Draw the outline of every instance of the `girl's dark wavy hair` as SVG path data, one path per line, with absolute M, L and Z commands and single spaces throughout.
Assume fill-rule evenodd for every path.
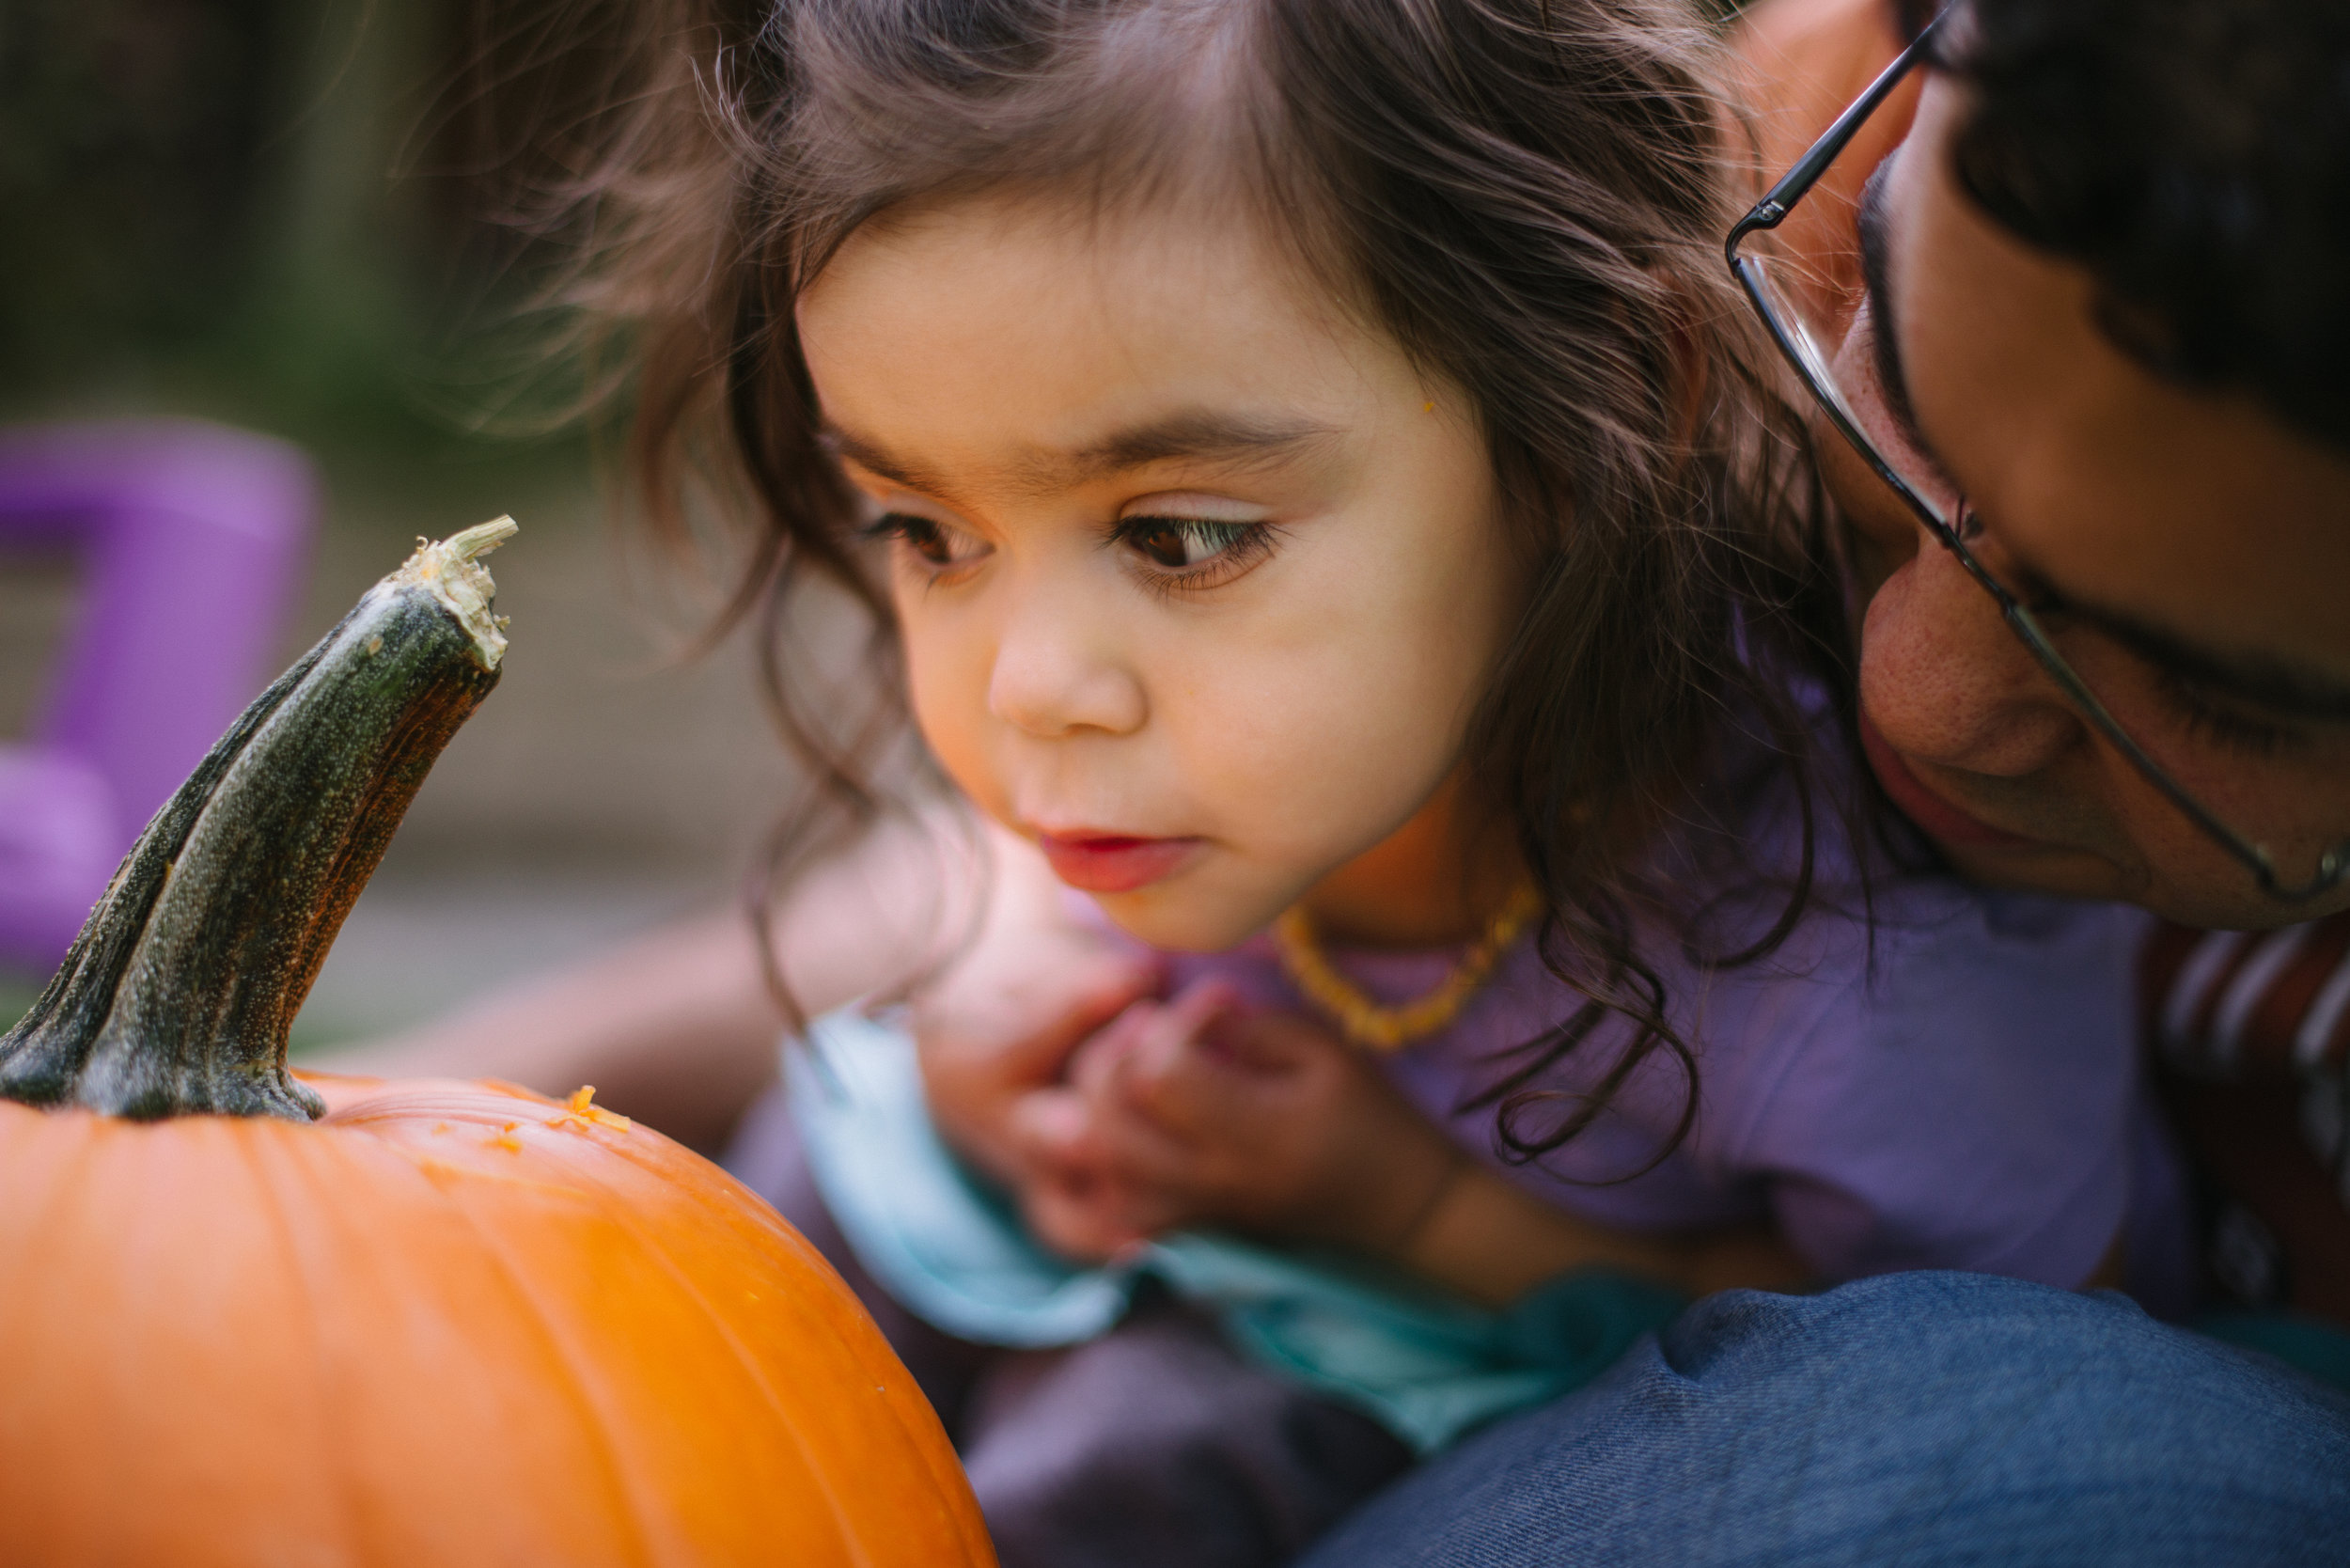
M 537 157 L 565 172 L 558 207 L 587 251 L 567 297 L 619 336 L 634 377 L 633 460 L 654 526 L 682 534 L 690 492 L 715 486 L 751 533 L 724 621 L 752 621 L 775 650 L 796 588 L 820 581 L 848 593 L 874 629 L 873 685 L 886 724 L 842 727 L 777 654 L 768 667 L 774 707 L 832 805 L 862 818 L 883 808 L 874 765 L 905 726 L 888 602 L 856 530 L 858 509 L 829 451 L 794 328 L 794 303 L 852 230 L 900 204 L 995 190 L 1057 190 L 1107 210 L 1187 190 L 1252 216 L 1304 266 L 1475 402 L 1530 587 L 1468 735 L 1467 775 L 1548 901 L 1540 947 L 1549 969 L 1586 999 L 1573 1014 L 1503 1057 L 1488 1092 L 1504 1153 L 1528 1160 L 1574 1137 L 1653 1053 L 1677 1057 L 1690 1089 L 1676 1145 L 1695 1117 L 1696 1058 L 1634 933 L 1659 917 L 1698 949 L 1693 903 L 1740 856 L 1742 825 L 1765 790 L 1796 803 L 1802 854 L 1773 884 L 1768 916 L 1704 961 L 1750 963 L 1780 944 L 1812 895 L 1813 844 L 1831 808 L 1815 693 L 1850 721 L 1846 606 L 1798 416 L 1719 259 L 1735 149 L 1714 74 L 1720 41 L 1700 14 L 1669 0 L 641 0 L 604 13 L 607 78 Z M 1628 1043 L 1585 1096 L 1543 1089 L 1543 1072 L 1614 1016 L 1628 1021 Z M 1645 851 L 1666 828 L 1711 849 L 1665 877 Z

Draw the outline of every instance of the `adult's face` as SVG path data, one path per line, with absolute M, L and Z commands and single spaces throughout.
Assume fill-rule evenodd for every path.
M 2027 603 L 2040 606 L 2059 646 L 2131 735 L 2225 821 L 2276 854 L 2286 877 L 2306 876 L 2324 848 L 2350 835 L 2350 462 L 2290 431 L 2247 398 L 2186 392 L 2120 353 L 2094 322 L 2094 288 L 2086 271 L 2028 249 L 1979 211 L 1953 179 L 1948 149 L 1966 108 L 1962 86 L 1940 75 L 1927 85 L 1910 137 L 1879 175 L 1865 239 L 1875 253 L 1874 287 L 1837 367 L 1873 438 L 1944 477 L 1980 518 L 1979 556 Z M 1893 798 L 1971 875 L 1995 883 L 2137 902 L 2190 924 L 2271 926 L 2350 905 L 2350 887 L 2301 905 L 2278 904 L 2071 708 L 1982 590 L 1841 443 L 1826 442 L 1823 459 L 1857 530 L 1867 602 L 1860 685 L 1871 757 Z

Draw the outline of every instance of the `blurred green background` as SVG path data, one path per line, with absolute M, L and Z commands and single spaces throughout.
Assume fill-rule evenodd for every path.
M 303 1044 L 377 1034 L 423 1018 L 501 979 L 571 958 L 674 914 L 725 900 L 791 776 L 755 701 L 743 649 L 688 666 L 678 653 L 708 603 L 697 586 L 630 548 L 579 427 L 549 428 L 568 389 L 533 348 L 530 260 L 484 219 L 503 198 L 459 81 L 482 23 L 465 0 L 7 0 L 0 8 L 0 422 L 157 414 L 201 416 L 293 439 L 321 465 L 328 495 L 304 604 L 283 649 L 290 659 L 412 547 L 415 539 L 511 511 L 525 531 L 494 561 L 514 641 L 502 687 L 447 752 L 347 927 L 296 1032 Z M 21 733 L 75 595 L 70 572 L 0 556 L 0 739 Z M 13 1016 L 41 977 L 0 974 L 0 1016 Z

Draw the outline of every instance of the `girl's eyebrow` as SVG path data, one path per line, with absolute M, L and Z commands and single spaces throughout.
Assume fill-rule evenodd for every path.
M 1186 411 L 1120 429 L 1071 451 L 1040 451 L 1022 460 L 1015 472 L 1021 482 L 1042 493 L 1100 479 L 1180 458 L 1249 463 L 1277 463 L 1337 435 L 1336 428 L 1313 420 L 1267 418 L 1206 411 Z M 826 427 L 822 438 L 836 455 L 914 493 L 948 500 L 953 489 L 946 477 L 836 425 Z
M 820 440 L 837 458 L 845 459 L 870 473 L 918 494 L 946 498 L 947 489 L 944 478 L 890 453 L 873 442 L 829 424 L 820 431 Z
M 1177 458 L 1277 462 L 1293 455 L 1301 448 L 1317 445 L 1337 433 L 1331 426 L 1302 419 L 1270 419 L 1197 410 L 1183 412 L 1120 430 L 1071 454 L 1068 465 L 1082 478 L 1098 478 Z

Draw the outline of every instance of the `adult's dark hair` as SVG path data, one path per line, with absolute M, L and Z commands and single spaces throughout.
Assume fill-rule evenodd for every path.
M 1961 184 L 1988 214 L 2029 244 L 2086 265 L 2098 282 L 2100 325 L 2120 347 L 2154 370 L 2192 388 L 2248 392 L 2287 425 L 2336 449 L 2350 452 L 2350 5 L 2342 0 L 1972 0 L 1944 52 L 1979 98 L 1952 149 Z
M 1709 820 L 1731 851 L 1744 805 L 1720 782 L 1727 755 L 1765 756 L 1771 788 L 1793 779 L 1804 849 L 1768 929 L 1738 937 L 1756 955 L 1790 929 L 1809 891 L 1818 724 L 1797 693 L 1841 700 L 1851 687 L 1841 597 L 1795 415 L 1719 263 L 1729 167 L 1709 25 L 1677 0 L 796 0 L 772 6 L 642 0 L 642 66 L 608 100 L 624 105 L 571 163 L 596 247 L 575 298 L 631 335 L 636 373 L 634 449 L 652 518 L 674 525 L 693 476 L 730 490 L 755 541 L 733 607 L 775 631 L 794 584 L 816 577 L 847 590 L 884 631 L 891 610 L 856 533 L 857 507 L 826 446 L 794 328 L 794 302 L 857 226 L 902 205 L 1003 190 L 1075 201 L 1099 212 L 1188 194 L 1255 220 L 1306 269 L 1474 402 L 1532 588 L 1470 729 L 1469 777 L 1547 899 L 1543 956 L 1589 1002 L 1511 1059 L 1493 1090 L 1504 1146 L 1528 1158 L 1577 1134 L 1642 1059 L 1661 1049 L 1696 1063 L 1631 933 L 1673 902 L 1643 862 L 1660 823 Z M 838 800 L 871 805 L 871 745 L 833 742 L 787 670 L 771 680 L 784 721 Z M 1542 1072 L 1613 1015 L 1632 1026 L 1595 1094 L 1562 1103 L 1542 1090 Z M 878 687 L 898 701 L 894 671 L 877 662 Z

